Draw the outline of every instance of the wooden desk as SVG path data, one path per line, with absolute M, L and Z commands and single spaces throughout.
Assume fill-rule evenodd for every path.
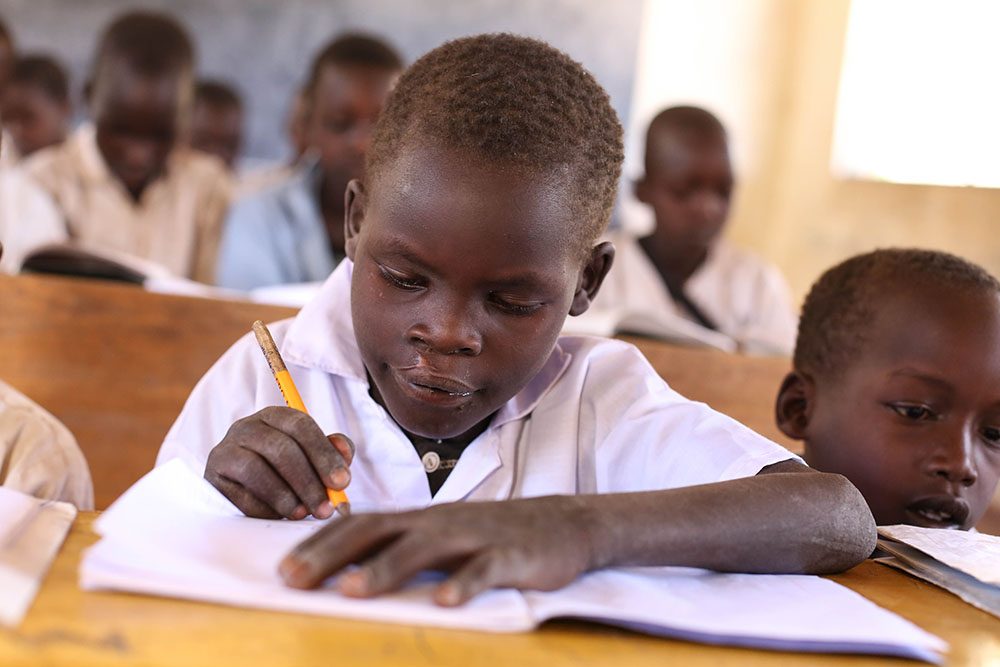
M 249 331 L 253 320 L 273 321 L 294 315 L 295 309 L 149 293 L 135 286 L 111 282 L 48 276 L 0 276 L 0 377 L 54 414 L 76 437 L 90 465 L 94 481 L 96 508 L 104 508 L 152 467 L 160 443 L 199 378 L 235 339 Z
M 113 593 L 84 593 L 77 586 L 77 570 L 82 549 L 97 540 L 90 527 L 97 513 L 81 513 L 23 624 L 15 630 L 0 630 L 0 665 L 240 665 L 319 664 L 343 667 L 358 665 L 453 665 L 458 666 L 508 664 L 545 667 L 592 665 L 640 666 L 685 665 L 701 666 L 758 665 L 789 667 L 805 664 L 824 666 L 917 665 L 907 661 L 861 656 L 832 656 L 770 652 L 710 646 L 649 637 L 596 625 L 556 621 L 531 634 L 501 635 L 378 624 L 330 618 L 240 609 L 186 601 Z M 953 646 L 947 664 L 954 667 L 996 665 L 1000 660 L 1000 620 L 972 608 L 948 593 L 877 564 L 867 562 L 834 579 L 945 639 Z

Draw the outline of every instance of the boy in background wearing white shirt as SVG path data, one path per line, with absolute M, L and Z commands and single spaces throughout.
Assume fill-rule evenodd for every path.
M 805 441 L 805 460 L 816 469 L 846 475 L 863 493 L 878 524 L 912 524 L 925 527 L 971 529 L 984 516 L 1000 476 L 1000 283 L 983 269 L 959 257 L 931 250 L 893 249 L 858 255 L 826 271 L 813 286 L 803 306 L 792 372 L 784 379 L 776 403 L 777 424 L 787 436 Z
M 205 477 L 250 517 L 331 517 L 325 488 L 347 489 L 355 514 L 333 522 L 294 550 L 281 565 L 290 586 L 312 587 L 354 562 L 361 566 L 338 579 L 341 592 L 365 598 L 397 588 L 423 569 L 447 569 L 453 573 L 435 593 L 438 603 L 456 606 L 488 587 L 559 589 L 587 570 L 616 565 L 682 565 L 751 572 L 829 572 L 851 567 L 874 548 L 874 525 L 859 493 L 841 477 L 812 472 L 784 450 L 735 422 L 671 391 L 633 346 L 614 340 L 558 336 L 566 315 L 586 311 L 611 263 L 614 249 L 598 240 L 609 218 L 622 161 L 622 130 L 605 91 L 579 64 L 542 42 L 510 35 L 487 35 L 451 41 L 423 57 L 401 77 L 376 125 L 363 179 L 350 181 L 346 198 L 346 259 L 298 316 L 271 329 L 310 415 L 284 407 L 271 373 L 250 335 L 234 345 L 200 381 L 163 445 L 157 462 L 177 456 L 205 469 Z
M 194 50 L 187 33 L 172 17 L 154 12 L 133 11 L 116 18 L 102 35 L 93 64 L 93 78 L 88 87 L 88 101 L 93 123 L 85 123 L 61 145 L 41 151 L 26 161 L 25 169 L 49 192 L 65 218 L 71 238 L 97 250 L 104 248 L 155 262 L 177 276 L 210 283 L 213 279 L 221 227 L 233 185 L 223 165 L 215 158 L 182 146 L 183 125 L 188 121 L 193 90 Z
M 680 106 L 663 110 L 652 121 L 646 134 L 645 173 L 635 184 L 636 199 L 650 207 L 655 217 L 653 232 L 637 241 L 624 231 L 613 236 L 618 253 L 616 262 L 591 310 L 578 320 L 567 320 L 567 331 L 608 335 L 629 330 L 692 342 L 697 341 L 727 350 L 789 355 L 794 343 L 796 322 L 786 282 L 777 269 L 720 237 L 728 216 L 734 182 L 725 129 L 714 115 L 698 107 Z

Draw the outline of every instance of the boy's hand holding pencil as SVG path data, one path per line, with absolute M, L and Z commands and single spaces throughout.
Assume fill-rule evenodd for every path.
M 326 435 L 306 412 L 269 334 L 261 322 L 255 322 L 254 330 L 290 407 L 268 407 L 234 423 L 224 438 L 210 453 L 206 466 L 205 477 L 245 514 L 252 517 L 301 519 L 310 514 L 321 519 L 329 518 L 336 510 L 346 515 L 350 506 L 343 491 L 350 482 L 349 466 L 354 456 L 354 444 L 343 434 Z

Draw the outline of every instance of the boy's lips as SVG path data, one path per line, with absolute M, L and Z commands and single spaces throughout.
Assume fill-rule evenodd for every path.
M 939 528 L 959 528 L 963 526 L 968 518 L 970 511 L 969 505 L 965 500 L 948 495 L 938 495 L 921 498 L 905 508 L 906 514 L 914 524 L 926 527 Z
M 424 369 L 411 369 L 399 369 L 395 374 L 399 380 L 399 384 L 408 395 L 418 400 L 442 407 L 456 407 L 468 401 L 476 393 L 476 389 L 457 379 L 426 372 Z

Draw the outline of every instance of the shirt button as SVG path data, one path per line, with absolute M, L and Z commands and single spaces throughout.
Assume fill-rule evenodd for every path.
M 438 469 L 440 465 L 440 457 L 435 451 L 429 451 L 422 456 L 422 461 L 424 468 L 427 473 L 432 473 Z

